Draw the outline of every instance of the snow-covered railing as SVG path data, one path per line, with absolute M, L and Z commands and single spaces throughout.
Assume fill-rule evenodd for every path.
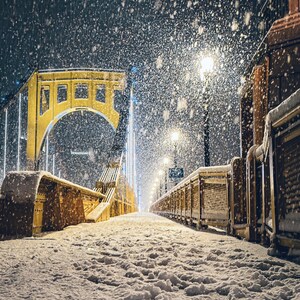
M 95 209 L 88 214 L 86 218 L 87 222 L 96 222 L 106 220 L 111 216 L 119 215 L 127 212 L 131 212 L 135 211 L 134 194 L 133 199 L 127 189 L 129 189 L 128 185 L 125 185 L 125 189 L 121 191 L 122 195 L 119 200 L 118 194 L 120 182 L 122 165 L 123 153 L 120 158 L 116 161 L 111 162 L 104 168 L 103 172 L 100 176 L 98 182 L 96 183 L 97 189 L 101 190 L 105 195 L 104 201 L 100 203 Z M 115 212 L 113 207 L 116 208 Z
M 1 188 L 0 211 L 0 233 L 7 235 L 24 235 L 29 236 L 49 230 L 59 230 L 69 225 L 73 225 L 86 221 L 86 215 L 105 199 L 105 194 L 81 186 L 55 176 L 47 172 L 24 171 L 22 172 L 9 172 L 5 178 Z
M 270 137 L 272 136 L 272 128 L 277 127 L 281 125 L 298 114 L 300 110 L 300 88 L 298 90 L 276 107 L 270 111 L 267 115 L 265 119 L 265 125 L 263 141 L 261 145 L 256 149 L 255 153 L 255 157 L 263 159 L 262 157 L 266 158 L 267 154 L 268 154 L 269 144 Z
M 205 226 L 209 225 L 229 228 L 228 227 L 230 221 L 229 210 L 230 184 L 230 178 L 232 175 L 233 164 L 227 164 L 229 165 L 206 167 L 201 167 L 196 170 L 179 183 L 169 191 L 163 195 L 151 205 L 150 211 L 170 217 L 176 218 L 185 222 L 194 223 L 198 226 Z
M 183 187 L 188 183 L 191 181 L 195 180 L 200 176 L 209 176 L 229 174 L 229 173 L 231 169 L 231 165 L 229 163 L 228 165 L 216 166 L 204 167 L 200 167 L 194 171 L 166 193 L 164 194 L 155 201 L 152 205 L 154 205 L 170 195 L 177 190 Z
M 252 231 L 253 240 L 257 240 L 257 228 L 260 228 L 260 234 L 268 237 L 276 250 L 281 247 L 296 248 L 300 249 L 300 242 L 299 235 L 300 231 L 299 218 L 300 207 L 299 192 L 299 152 L 300 142 L 299 138 L 300 126 L 300 88 L 266 115 L 263 140 L 261 145 L 253 145 L 248 151 L 246 163 L 246 201 L 248 209 L 247 214 L 248 224 Z M 256 208 L 262 206 L 261 212 Z
M 104 171 L 105 175 L 103 177 L 105 186 L 104 189 L 92 190 L 57 177 L 48 172 L 38 171 L 11 172 L 7 174 L 1 189 L 0 206 L 0 234 L 7 235 L 14 235 L 29 236 L 38 234 L 44 231 L 52 230 L 60 230 L 69 225 L 75 225 L 82 222 L 96 222 L 106 220 L 113 216 L 135 211 L 135 204 L 129 191 L 125 190 L 126 195 L 119 199 L 116 196 L 120 177 L 121 163 L 113 163 Z M 126 199 L 127 195 L 130 199 Z

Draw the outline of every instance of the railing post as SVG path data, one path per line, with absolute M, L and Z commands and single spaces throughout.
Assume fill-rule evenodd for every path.
M 198 176 L 198 186 L 199 202 L 199 214 L 197 226 L 199 230 L 202 226 L 202 220 L 201 216 L 203 203 L 202 186 L 202 181 L 200 173 Z
M 270 179 L 270 196 L 271 204 L 272 226 L 272 237 L 270 238 L 271 246 L 270 244 L 270 249 L 268 252 L 269 255 L 275 255 L 277 251 L 276 252 L 277 244 L 277 240 L 276 236 L 278 232 L 278 203 L 276 198 L 275 183 L 275 174 L 276 170 L 275 167 L 276 167 L 274 159 L 276 154 L 274 153 L 274 149 L 276 149 L 276 145 L 273 144 L 273 140 L 271 136 L 269 139 L 269 157 Z
M 256 165 L 256 158 L 254 154 L 255 150 L 257 149 L 257 145 L 253 145 L 249 150 L 247 155 L 246 166 L 246 192 L 247 214 L 247 223 L 249 231 L 247 235 L 247 240 L 251 241 L 255 241 L 257 238 L 257 187 L 256 182 L 257 178 Z
M 245 206 L 244 183 L 243 179 L 244 175 L 243 158 L 234 158 L 231 162 L 232 174 L 230 186 L 230 197 L 229 204 L 230 212 L 230 216 L 231 230 L 234 235 L 234 228 L 235 224 L 244 224 L 246 216 Z

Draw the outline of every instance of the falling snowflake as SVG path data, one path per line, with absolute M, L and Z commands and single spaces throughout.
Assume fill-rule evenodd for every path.
M 156 61 L 156 68 L 158 69 L 162 68 L 163 64 L 163 56 L 162 55 L 158 57 Z
M 179 111 L 186 110 L 187 108 L 187 100 L 184 98 L 179 98 L 177 104 L 177 111 Z
M 170 116 L 170 111 L 168 110 L 164 110 L 163 113 L 163 117 L 165 123 L 169 118 Z
M 244 22 L 246 26 L 249 26 L 252 13 L 250 12 L 246 12 L 244 16 Z
M 239 25 L 236 19 L 233 19 L 231 27 L 232 32 L 233 31 L 237 31 L 239 27 Z

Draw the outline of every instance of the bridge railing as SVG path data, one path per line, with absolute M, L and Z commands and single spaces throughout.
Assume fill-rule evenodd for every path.
M 249 227 L 250 240 L 260 241 L 269 240 L 274 246 L 274 248 L 282 247 L 295 248 L 300 249 L 300 179 L 299 175 L 300 169 L 300 162 L 299 158 L 300 150 L 300 88 L 296 92 L 267 114 L 266 118 L 263 142 L 261 145 L 254 145 L 248 152 L 246 166 L 246 200 L 248 208 L 247 215 Z
M 234 158 L 231 164 L 214 167 L 201 167 L 195 171 L 152 204 L 150 210 L 155 213 L 178 219 L 187 223 L 194 224 L 198 227 L 215 226 L 223 227 L 228 229 L 231 221 L 231 209 L 242 209 L 240 204 L 241 200 L 241 193 L 235 192 L 233 186 L 241 186 L 241 177 L 237 176 L 240 165 L 238 158 Z M 239 192 L 243 191 L 240 187 Z
M 27 116 L 28 106 L 27 108 L 28 100 L 28 88 L 25 84 L 17 93 L 8 100 L 10 101 L 0 108 L 0 185 L 2 183 L 6 173 L 12 171 L 25 170 L 27 161 L 26 155 L 27 135 Z
M 136 211 L 135 195 L 132 189 L 121 174 L 119 165 L 113 165 L 103 171 L 107 174 L 101 177 L 104 181 L 101 188 L 98 183 L 98 187 L 94 190 L 89 189 L 57 177 L 47 172 L 36 172 L 32 171 L 14 172 L 9 172 L 6 176 L 1 187 L 0 208 L 0 235 L 9 236 L 30 236 L 39 234 L 45 231 L 51 231 L 60 230 L 69 225 L 75 225 L 84 222 L 97 222 L 106 220 L 111 217 Z
M 49 231 L 60 230 L 69 225 L 75 225 L 85 221 L 87 215 L 105 199 L 104 193 L 94 191 L 54 176 L 47 172 L 41 172 L 25 171 L 23 172 L 11 172 L 7 174 L 1 188 L 0 209 L 0 234 L 6 235 L 16 235 L 29 236 L 41 233 L 43 231 Z
M 233 158 L 230 165 L 214 167 L 199 168 L 152 204 L 150 210 L 155 213 L 201 227 L 206 226 L 216 226 L 227 228 L 227 232 L 237 236 L 243 237 L 250 241 L 260 242 L 273 245 L 273 249 L 281 251 L 289 249 L 291 254 L 294 248 L 300 250 L 300 187 L 299 182 L 300 162 L 299 158 L 300 148 L 300 89 L 268 113 L 266 117 L 263 141 L 262 145 L 254 145 L 249 149 L 246 160 L 241 158 Z
M 122 173 L 122 167 L 123 153 L 120 159 L 116 161 L 110 163 L 104 168 L 100 177 L 96 184 L 95 190 L 100 191 L 105 195 L 105 199 L 92 211 L 86 216 L 86 222 L 94 222 L 103 221 L 108 219 L 112 217 L 128 213 L 135 212 L 136 210 L 135 196 L 132 188 L 130 187 L 126 178 Z

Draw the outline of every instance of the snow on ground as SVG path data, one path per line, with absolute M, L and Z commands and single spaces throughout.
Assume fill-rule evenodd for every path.
M 259 245 L 253 244 L 227 236 L 204 232 L 199 232 L 153 214 L 140 213 L 114 218 L 106 222 L 94 224 L 83 224 L 68 227 L 64 231 L 49 233 L 37 238 L 0 241 L 0 299 L 136 299 L 239 299 L 300 299 L 300 265 L 267 256 L 267 250 Z

